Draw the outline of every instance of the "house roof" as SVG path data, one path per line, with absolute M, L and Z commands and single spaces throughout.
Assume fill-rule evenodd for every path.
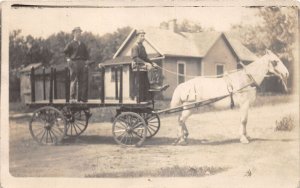
M 253 61 L 257 59 L 257 56 L 253 53 L 241 43 L 239 39 L 233 35 L 228 33 L 224 33 L 224 34 L 231 45 L 233 49 L 236 53 L 238 55 L 239 59 L 246 61 Z
M 204 32 L 194 33 L 178 32 L 174 32 L 169 30 L 151 27 L 144 29 L 146 33 L 145 37 L 147 42 L 158 51 L 161 55 L 168 56 L 180 56 L 197 57 L 201 58 L 205 56 L 219 38 L 222 36 L 226 38 L 230 46 L 234 51 L 238 58 L 243 61 L 254 61 L 257 57 L 251 52 L 238 40 L 231 36 L 225 34 L 221 32 Z M 114 56 L 115 59 L 126 45 L 131 38 L 135 35 L 136 30 L 133 30 L 116 53 Z
M 27 73 L 31 71 L 32 65 L 35 69 L 34 75 L 42 75 L 43 73 L 43 68 L 44 68 L 41 63 L 36 63 L 38 64 L 31 64 L 27 66 L 19 72 L 23 73 Z M 45 67 L 45 74 L 50 74 L 51 70 L 51 67 L 55 68 L 57 73 L 60 72 L 64 71 L 68 66 L 65 64 L 56 64 L 50 67 Z

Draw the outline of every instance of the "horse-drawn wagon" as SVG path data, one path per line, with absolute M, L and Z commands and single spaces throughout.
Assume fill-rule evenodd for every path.
M 65 99 L 57 99 L 57 89 L 55 69 L 51 68 L 50 75 L 50 85 L 48 97 L 45 92 L 46 90 L 45 78 L 43 75 L 43 98 L 35 99 L 35 71 L 33 67 L 31 70 L 31 102 L 28 103 L 29 107 L 36 108 L 29 123 L 29 127 L 31 135 L 38 143 L 43 144 L 51 145 L 59 143 L 66 137 L 78 136 L 86 130 L 91 116 L 90 108 L 116 107 L 116 114 L 112 126 L 112 134 L 115 140 L 118 144 L 125 145 L 140 146 L 146 139 L 154 136 L 160 130 L 160 121 L 159 114 L 186 111 L 180 115 L 179 120 L 180 131 L 179 134 L 182 138 L 187 137 L 187 129 L 184 123 L 191 113 L 189 110 L 195 108 L 214 103 L 230 96 L 232 100 L 234 95 L 243 92 L 248 92 L 247 88 L 254 84 L 259 85 L 265 76 L 269 73 L 279 77 L 283 82 L 286 90 L 286 80 L 288 76 L 288 71 L 278 57 L 271 52 L 269 52 L 264 56 L 243 69 L 227 76 L 229 79 L 219 78 L 215 78 L 208 80 L 210 78 L 196 78 L 179 85 L 174 92 L 171 103 L 171 108 L 160 110 L 155 109 L 155 104 L 154 95 L 161 90 L 155 90 L 143 91 L 139 89 L 138 96 L 135 100 L 130 99 L 130 88 L 135 87 L 142 88 L 138 85 L 134 86 L 131 80 L 131 63 L 116 63 L 102 64 L 99 70 L 101 73 L 101 79 L 99 99 L 89 99 L 88 102 L 80 103 L 74 103 L 70 102 L 70 77 L 68 68 L 65 69 Z M 246 130 L 247 116 L 249 105 L 249 98 L 245 95 L 240 98 L 240 104 L 242 111 L 241 116 L 241 140 L 248 141 L 246 137 Z M 196 96 L 193 102 L 183 99 L 181 93 L 187 91 L 183 87 L 187 88 L 192 87 Z M 151 100 L 141 101 L 139 96 L 144 92 L 150 92 Z M 113 76 L 114 82 L 109 82 Z M 228 82 L 228 79 L 233 81 Z
M 84 132 L 88 126 L 91 115 L 90 108 L 116 107 L 116 115 L 112 127 L 113 136 L 117 143 L 124 145 L 133 145 L 138 146 L 142 144 L 146 138 L 151 138 L 157 133 L 160 127 L 160 120 L 158 115 L 154 113 L 154 93 L 161 90 L 153 90 L 146 91 L 150 93 L 151 99 L 146 101 L 141 101 L 139 95 L 145 91 L 140 90 L 136 99 L 132 100 L 129 95 L 130 87 L 140 87 L 138 86 L 132 86 L 131 77 L 132 72 L 130 63 L 110 63 L 108 64 L 102 64 L 98 71 L 101 73 L 101 83 L 99 86 L 99 99 L 90 99 L 84 103 L 74 103 L 70 101 L 70 77 L 68 68 L 65 69 L 65 97 L 62 99 L 57 97 L 57 87 L 56 72 L 55 68 L 50 68 L 50 84 L 47 86 L 45 75 L 42 76 L 43 82 L 43 95 L 36 99 L 35 90 L 36 83 L 35 76 L 35 69 L 31 68 L 31 74 L 30 78 L 31 86 L 31 101 L 27 103 L 28 107 L 36 109 L 33 114 L 29 124 L 30 132 L 32 136 L 38 143 L 50 145 L 59 143 L 66 137 L 78 136 Z M 111 80 L 113 77 L 113 83 Z

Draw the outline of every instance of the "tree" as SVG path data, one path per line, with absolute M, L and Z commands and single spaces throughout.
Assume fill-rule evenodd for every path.
M 61 32 L 53 34 L 46 39 L 38 38 L 34 38 L 32 35 L 24 36 L 21 35 L 21 30 L 15 30 L 10 33 L 9 38 L 9 54 L 10 86 L 11 100 L 18 100 L 20 91 L 20 81 L 18 75 L 18 71 L 23 67 L 28 65 L 32 63 L 42 63 L 46 67 L 51 65 L 62 64 L 66 62 L 65 59 L 64 49 L 68 42 L 70 42 L 73 38 L 72 34 L 70 33 Z M 112 58 L 114 54 L 121 45 L 132 29 L 129 27 L 125 27 L 123 28 L 118 28 L 114 33 L 108 33 L 102 36 L 95 35 L 90 32 L 86 32 L 82 33 L 82 41 L 86 44 L 89 51 L 90 56 L 90 60 L 100 63 L 108 59 Z
M 232 26 L 232 31 L 238 33 L 242 43 L 252 51 L 258 55 L 265 55 L 265 49 L 269 49 L 278 55 L 279 57 L 287 67 L 290 73 L 290 79 L 288 83 L 290 87 L 293 80 L 294 69 L 293 69 L 295 61 L 293 53 L 295 50 L 295 40 L 297 29 L 297 22 L 296 18 L 297 14 L 297 7 L 264 7 L 259 9 L 257 16 L 263 20 L 260 24 L 254 25 L 240 24 Z
M 193 33 L 200 32 L 204 31 L 204 28 L 200 25 L 202 24 L 192 22 L 192 21 L 185 19 L 184 20 L 178 23 L 176 23 L 177 25 L 177 32 L 186 32 Z M 159 28 L 164 29 L 168 29 L 169 27 L 169 22 L 164 21 L 160 23 Z M 214 30 L 213 28 L 209 28 L 209 30 Z

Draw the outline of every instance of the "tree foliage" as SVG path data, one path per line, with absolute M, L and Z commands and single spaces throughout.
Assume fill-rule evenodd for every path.
M 243 23 L 232 26 L 232 32 L 238 33 L 242 43 L 252 51 L 258 55 L 264 55 L 267 48 L 272 51 L 279 56 L 279 57 L 287 67 L 291 74 L 289 82 L 289 85 L 291 85 L 293 77 L 294 71 L 293 67 L 295 62 L 294 56 L 296 44 L 297 20 L 297 7 L 264 7 L 259 9 L 257 16 L 262 20 L 259 24 L 255 25 L 248 25 Z
M 200 25 L 202 24 L 192 22 L 192 21 L 185 19 L 180 22 L 176 23 L 177 26 L 176 29 L 179 32 L 186 32 L 193 33 L 200 32 L 204 31 L 204 28 Z M 170 26 L 170 21 L 165 21 L 160 23 L 159 28 L 164 29 L 168 29 L 171 25 Z M 213 28 L 209 28 L 209 30 L 214 30 Z
M 9 39 L 9 55 L 10 85 L 10 89 L 11 96 L 10 100 L 18 100 L 20 92 L 20 81 L 18 76 L 18 72 L 21 68 L 33 63 L 42 63 L 46 67 L 52 65 L 62 64 L 66 62 L 65 60 L 65 56 L 63 51 L 68 42 L 72 41 L 72 37 L 71 33 L 59 32 L 51 35 L 45 39 L 39 38 L 35 38 L 30 35 L 26 36 L 22 36 L 21 30 L 15 30 L 10 32 Z M 87 46 L 90 56 L 90 60 L 100 63 L 108 59 L 112 58 L 114 54 L 128 35 L 132 29 L 129 27 L 122 28 L 118 28 L 115 32 L 106 34 L 102 36 L 96 35 L 90 32 L 82 32 L 82 39 Z
M 15 30 L 10 33 L 9 39 L 10 43 L 9 45 L 10 67 L 12 69 L 17 69 L 23 66 L 33 63 L 41 62 L 45 66 L 56 64 L 60 64 L 65 62 L 65 57 L 63 51 L 68 42 L 72 41 L 72 37 L 71 33 L 59 32 L 51 35 L 46 39 L 39 38 L 35 38 L 29 35 L 25 37 L 21 35 L 21 30 Z M 82 41 L 86 44 L 90 54 L 90 59 L 99 63 L 100 63 L 108 59 L 112 58 L 114 53 L 115 53 L 132 29 L 129 27 L 125 27 L 123 28 L 119 28 L 115 32 L 106 34 L 102 36 L 96 35 L 90 32 L 84 32 L 82 35 Z

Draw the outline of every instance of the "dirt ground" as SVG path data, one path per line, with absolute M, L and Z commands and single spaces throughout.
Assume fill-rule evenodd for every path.
M 175 146 L 171 145 L 176 136 L 177 128 L 177 116 L 161 117 L 161 128 L 157 135 L 150 140 L 146 140 L 144 146 L 140 148 L 128 148 L 117 145 L 111 135 L 111 123 L 91 123 L 85 133 L 77 139 L 58 146 L 40 146 L 33 141 L 28 130 L 28 119 L 10 119 L 10 172 L 13 176 L 22 177 L 85 177 L 94 174 L 152 170 L 168 167 L 178 166 L 185 167 L 202 167 L 207 166 L 225 169 L 217 174 L 211 174 L 198 178 L 190 180 L 191 187 L 197 187 L 195 182 L 204 183 L 208 188 L 210 184 L 226 183 L 226 187 L 252 187 L 260 181 L 266 187 L 297 187 L 299 178 L 299 118 L 298 103 L 291 102 L 274 105 L 268 105 L 260 107 L 251 108 L 249 114 L 248 133 L 252 141 L 247 145 L 239 143 L 239 113 L 238 109 L 223 111 L 208 112 L 191 116 L 187 123 L 190 134 L 188 146 Z M 287 115 L 292 115 L 295 119 L 295 127 L 291 132 L 279 131 L 274 131 L 275 122 Z M 154 179 L 153 182 L 158 186 L 163 179 Z M 237 177 L 238 181 L 234 181 Z

